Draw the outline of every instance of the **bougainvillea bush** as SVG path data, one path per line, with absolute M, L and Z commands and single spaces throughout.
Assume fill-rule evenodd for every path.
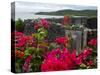
M 66 36 L 58 36 L 52 41 L 54 42 L 49 42 L 48 38 L 48 28 L 49 28 L 51 23 L 50 23 L 45 19 L 40 19 L 34 26 L 35 32 L 30 35 L 26 35 L 22 32 L 16 31 L 11 34 L 14 35 L 15 35 L 15 39 L 11 39 L 16 43 L 14 43 L 15 49 L 14 53 L 16 54 L 11 56 L 15 56 L 15 71 L 20 73 L 21 72 L 38 72 L 55 71 L 69 70 L 80 69 L 89 69 L 96 68 L 97 66 L 97 38 L 93 38 L 88 41 L 88 43 L 87 47 L 83 48 L 79 54 L 77 51 L 78 50 L 70 50 L 68 47 L 69 44 L 70 46 L 70 37 Z M 67 24 L 66 23 L 65 20 L 67 19 L 66 16 L 63 24 Z M 65 25 L 61 25 L 63 26 Z

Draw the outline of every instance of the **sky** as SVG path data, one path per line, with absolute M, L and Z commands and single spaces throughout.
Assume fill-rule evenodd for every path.
M 45 3 L 31 2 L 20 2 L 18 1 L 14 4 L 16 4 L 16 12 L 34 12 L 32 13 L 41 12 L 48 12 L 61 10 L 66 9 L 79 10 L 83 10 L 90 9 L 88 10 L 95 9 L 93 10 L 97 9 L 96 6 L 84 6 L 74 5 L 60 4 L 55 4 Z

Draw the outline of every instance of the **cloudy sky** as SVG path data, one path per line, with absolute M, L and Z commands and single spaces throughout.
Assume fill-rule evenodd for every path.
M 77 10 L 81 10 L 90 9 L 88 10 L 95 9 L 93 10 L 98 9 L 94 6 L 81 6 L 73 5 L 59 4 L 50 4 L 46 3 L 48 4 L 44 3 L 39 3 L 33 2 L 35 3 L 31 2 L 15 2 L 16 6 L 16 12 L 35 12 L 33 13 L 40 12 L 47 12 L 60 10 L 67 9 Z

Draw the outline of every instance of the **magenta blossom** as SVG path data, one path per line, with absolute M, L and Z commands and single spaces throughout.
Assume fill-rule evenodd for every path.
M 91 46 L 97 46 L 97 38 L 94 38 L 92 39 L 87 43 Z
M 92 50 L 93 52 L 92 48 L 86 48 L 85 50 L 84 48 L 83 55 L 83 59 L 85 59 L 91 55 L 92 55 Z
M 30 63 L 32 59 L 32 56 L 31 55 L 27 57 L 23 66 L 23 72 L 29 72 L 30 67 Z
M 88 66 L 92 66 L 94 64 L 92 60 L 88 61 L 87 64 Z
M 87 48 L 82 52 L 78 55 L 76 55 L 76 50 L 75 50 L 71 53 L 68 49 L 64 48 L 62 50 L 59 48 L 55 49 L 54 48 L 51 52 L 47 53 L 47 56 L 46 54 L 44 61 L 41 66 L 41 71 L 55 71 L 66 70 L 70 70 L 78 68 L 82 63 L 83 65 L 83 63 L 87 65 L 88 64 L 84 62 L 87 62 L 87 59 L 90 55 L 91 57 L 92 51 L 92 49 L 91 48 Z M 93 62 L 89 62 L 87 63 L 91 65 L 92 63 Z
M 45 19 L 41 19 L 40 22 L 44 28 L 48 28 L 49 26 L 49 24 L 47 20 Z
M 88 57 L 92 55 L 92 49 L 91 48 L 88 48 L 84 49 L 84 51 L 80 53 L 76 59 L 76 64 L 79 65 L 85 62 Z
M 75 61 L 76 59 L 76 52 L 75 51 L 71 54 L 68 50 L 64 48 L 65 49 L 61 50 L 59 48 L 54 50 L 53 50 L 47 54 L 47 55 L 44 60 L 43 64 L 41 66 L 41 70 L 44 71 L 55 71 L 66 70 L 75 69 L 76 67 Z
M 22 47 L 27 45 L 32 46 L 33 43 L 35 43 L 34 38 L 30 37 L 32 36 L 27 36 L 23 35 L 25 36 L 18 38 L 20 39 L 16 39 L 17 43 L 15 44 L 17 48 L 18 47 Z
M 55 42 L 66 47 L 66 46 L 68 42 L 68 38 L 66 37 L 57 37 L 55 40 Z

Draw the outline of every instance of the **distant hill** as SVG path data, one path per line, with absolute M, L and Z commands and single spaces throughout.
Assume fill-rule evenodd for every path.
M 71 16 L 97 16 L 97 10 L 72 10 L 68 9 L 70 10 L 61 10 L 53 12 L 39 12 L 35 14 L 46 15 L 55 15 L 62 16 L 66 15 Z

